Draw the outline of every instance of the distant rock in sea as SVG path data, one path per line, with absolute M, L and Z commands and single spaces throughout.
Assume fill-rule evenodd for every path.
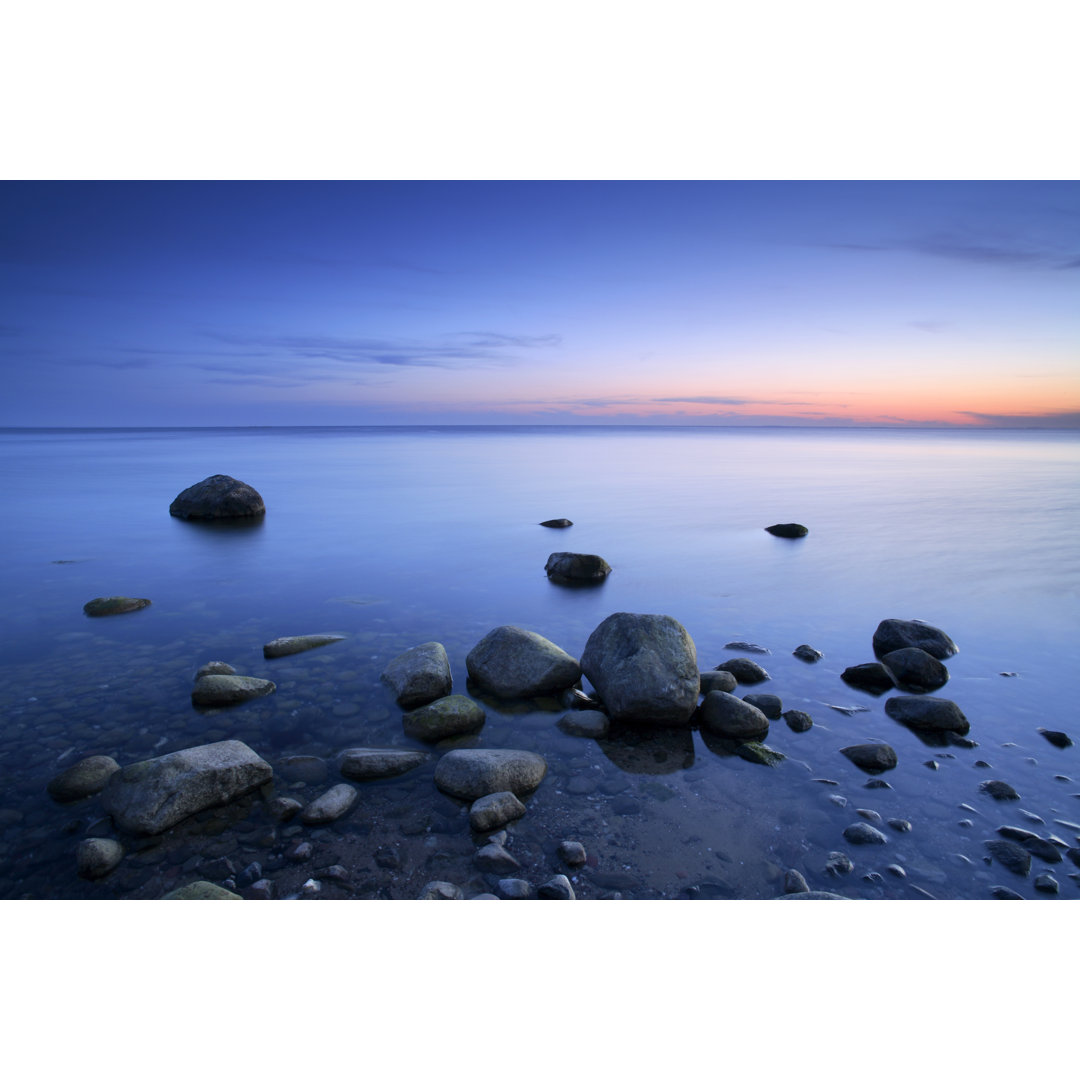
M 793 539 L 805 537 L 809 531 L 806 526 L 796 523 L 782 523 L 766 527 L 765 531 L 775 536 Z
M 83 608 L 85 615 L 92 617 L 98 617 L 132 612 L 150 606 L 151 600 L 144 598 L 136 598 L 121 596 L 112 596 L 110 597 L 99 597 L 87 602 Z
M 265 515 L 265 506 L 262 496 L 248 484 L 226 475 L 216 474 L 205 479 L 181 492 L 173 501 L 169 509 L 171 515 L 185 519 L 206 520 L 253 517 Z
M 566 528 L 572 526 L 573 522 L 566 518 L 556 518 L 554 519 L 549 519 L 540 523 L 541 526 L 551 528 Z

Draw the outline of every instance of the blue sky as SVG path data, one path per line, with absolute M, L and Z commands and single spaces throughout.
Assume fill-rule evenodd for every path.
M 530 423 L 846 424 L 1080 426 L 1080 185 L 1067 182 L 11 182 L 0 184 L 0 353 L 5 385 L 0 421 L 5 426 L 227 424 Z

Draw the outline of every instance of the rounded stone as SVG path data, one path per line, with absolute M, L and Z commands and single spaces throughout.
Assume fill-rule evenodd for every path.
M 738 684 L 753 685 L 767 680 L 771 677 L 766 670 L 754 661 L 747 658 L 737 657 L 717 665 L 715 670 L 728 672 L 735 676 Z
M 559 729 L 568 734 L 581 737 L 592 738 L 602 738 L 607 735 L 610 727 L 610 721 L 606 714 L 598 710 L 583 709 L 570 711 L 557 722 Z
M 949 672 L 943 663 L 921 648 L 907 647 L 882 655 L 882 662 L 891 673 L 898 687 L 904 691 L 920 693 L 936 690 L 945 685 L 949 679 Z
M 433 641 L 417 645 L 394 658 L 382 672 L 381 678 L 393 691 L 398 705 L 403 709 L 410 710 L 450 695 L 452 690 L 452 675 L 445 647 L 439 642 Z
M 797 870 L 792 868 L 787 870 L 785 874 L 784 885 L 784 890 L 785 894 L 805 893 L 810 891 L 804 876 Z
M 752 704 L 731 694 L 720 691 L 711 691 L 705 695 L 701 710 L 701 724 L 710 732 L 721 737 L 742 741 L 756 741 L 765 737 L 769 730 L 769 719 Z
M 813 720 L 806 712 L 793 709 L 785 711 L 782 715 L 789 728 L 796 733 L 800 733 L 809 730 L 813 725 Z
M 570 527 L 574 524 L 572 521 L 566 518 L 557 518 L 553 519 L 549 519 L 540 523 L 541 526 L 549 528 L 565 528 Z
M 850 843 L 859 844 L 887 844 L 887 836 L 864 820 L 846 827 L 843 834 Z
M 559 874 L 537 888 L 537 898 L 543 900 L 575 900 L 576 896 L 569 880 L 565 875 Z
M 342 783 L 334 786 L 318 798 L 307 805 L 301 812 L 301 821 L 307 825 L 316 825 L 325 824 L 340 819 L 352 809 L 358 797 L 358 790 L 351 785 Z
M 850 686 L 868 693 L 879 695 L 895 688 L 895 684 L 889 669 L 881 662 L 868 662 L 846 668 L 841 674 L 841 679 Z
M 435 771 L 435 782 L 438 788 L 445 793 L 470 802 L 493 793 L 509 791 L 518 796 L 529 794 L 539 786 L 547 771 L 547 765 L 543 757 L 531 751 L 507 749 L 461 749 L 448 752 L 440 759 Z
M 200 880 L 173 890 L 161 898 L 165 900 L 242 900 L 241 896 L 223 887 L 204 880 Z
M 338 759 L 340 774 L 348 779 L 365 781 L 397 776 L 416 768 L 427 760 L 429 755 L 422 751 L 388 748 L 351 748 L 341 752 Z
M 765 531 L 771 534 L 782 538 L 795 539 L 805 537 L 809 531 L 806 526 L 796 523 L 782 523 L 766 527 Z
M 102 838 L 88 838 L 81 841 L 76 852 L 78 876 L 93 880 L 104 877 L 118 865 L 125 853 L 123 846 L 114 839 Z
M 272 681 L 254 677 L 233 675 L 214 674 L 203 676 L 197 679 L 191 693 L 192 704 L 201 707 L 230 706 L 271 694 L 276 690 L 276 685 Z
M 484 725 L 487 716 L 482 707 L 468 696 L 458 694 L 448 696 L 404 714 L 402 718 L 404 732 L 408 737 L 432 743 L 447 738 L 478 732 Z
M 954 732 L 960 735 L 966 735 L 970 729 L 970 724 L 955 702 L 941 698 L 910 696 L 896 696 L 885 702 L 885 713 L 894 720 L 916 730 L 943 731 Z
M 98 793 L 103 790 L 112 774 L 118 771 L 120 767 L 112 757 L 104 755 L 94 755 L 82 759 L 53 778 L 47 785 L 47 792 L 56 802 L 72 802 Z
M 196 673 L 196 679 L 200 678 L 207 675 L 234 675 L 237 673 L 235 668 L 223 661 L 211 661 L 201 666 Z
M 557 694 L 579 682 L 581 669 L 577 661 L 557 645 L 537 633 L 508 624 L 491 630 L 466 656 L 466 665 L 469 676 L 477 685 L 502 698 L 527 698 Z
M 737 687 L 738 681 L 732 672 L 724 670 L 713 670 L 699 673 L 700 691 L 702 695 L 715 690 L 729 693 L 733 693 Z
M 169 509 L 169 514 L 183 519 L 206 520 L 230 518 L 257 517 L 264 515 L 266 508 L 261 495 L 249 485 L 224 474 L 215 474 L 183 490 L 172 502 Z
M 824 653 L 817 649 L 807 644 L 801 644 L 793 651 L 793 655 L 806 663 L 815 663 L 824 658 Z
M 945 632 L 927 623 L 917 620 L 886 619 L 879 624 L 873 635 L 873 650 L 876 656 L 882 656 L 900 649 L 912 647 L 921 649 L 937 660 L 945 660 L 958 652 L 957 646 Z
M 980 783 L 979 790 L 984 793 L 999 801 L 1019 800 L 1020 796 L 1012 786 L 1005 781 L 997 780 L 989 780 Z
M 841 748 L 840 752 L 862 770 L 872 773 L 879 773 L 896 767 L 898 759 L 895 750 L 889 745 L 882 743 L 864 743 Z
M 557 855 L 568 867 L 575 868 L 585 865 L 587 858 L 586 850 L 580 842 L 565 840 L 558 845 Z
M 743 700 L 757 708 L 770 720 L 777 720 L 781 718 L 783 711 L 782 699 L 775 694 L 761 693 L 744 695 Z
M 433 881 L 426 884 L 422 889 L 417 899 L 422 900 L 464 900 L 465 896 L 461 888 L 449 882 L 441 881 Z
M 337 642 L 345 639 L 345 635 L 337 634 L 310 634 L 279 637 L 263 645 L 264 658 L 271 659 L 295 654 Z
M 605 580 L 612 570 L 611 566 L 600 556 L 593 554 L 587 554 L 567 552 L 556 552 L 550 554 L 545 565 L 545 572 L 551 580 L 557 583 L 593 583 Z
M 510 791 L 501 791 L 484 796 L 473 802 L 469 812 L 470 825 L 473 830 L 483 833 L 498 829 L 512 821 L 522 817 L 526 812 L 526 806 Z

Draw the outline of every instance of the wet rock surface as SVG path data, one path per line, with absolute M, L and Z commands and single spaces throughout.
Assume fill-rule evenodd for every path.
M 528 698 L 555 694 L 572 686 L 580 679 L 581 669 L 577 661 L 557 645 L 537 633 L 510 625 L 494 628 L 467 654 L 466 663 L 469 676 L 477 685 L 501 698 Z
M 435 783 L 442 792 L 470 802 L 490 794 L 509 791 L 518 796 L 529 794 L 539 786 L 547 772 L 547 764 L 541 756 L 530 751 L 506 749 L 464 749 L 450 751 L 441 758 L 435 770 Z
M 841 748 L 840 752 L 851 761 L 866 772 L 879 773 L 896 767 L 898 761 L 896 751 L 886 743 L 866 743 L 853 745 Z
M 711 691 L 705 696 L 700 715 L 702 727 L 722 738 L 744 741 L 756 741 L 767 736 L 769 731 L 769 720 L 762 711 L 749 702 L 721 691 Z
M 405 714 L 402 719 L 404 733 L 411 738 L 426 742 L 435 742 L 456 736 L 474 733 L 482 729 L 487 715 L 479 704 L 465 695 L 451 695 Z
M 556 552 L 549 555 L 545 567 L 545 572 L 550 579 L 557 583 L 598 583 L 604 581 L 612 571 L 611 566 L 600 555 L 566 552 Z
M 86 615 L 92 617 L 100 617 L 128 613 L 148 607 L 151 603 L 150 599 L 121 596 L 97 597 L 84 604 L 83 610 Z
M 72 802 L 97 794 L 103 790 L 112 774 L 118 771 L 120 767 L 114 759 L 106 755 L 93 755 L 81 760 L 53 778 L 47 786 L 48 794 L 58 802 Z
M 927 652 L 919 648 L 907 647 L 887 653 L 881 657 L 881 661 L 891 674 L 899 688 L 908 692 L 922 693 L 934 691 L 945 685 L 949 678 L 949 673 L 945 665 Z
M 756 662 L 747 658 L 740 657 L 723 662 L 717 666 L 715 670 L 729 673 L 734 676 L 738 684 L 753 685 L 768 680 L 770 676 L 766 670 Z
M 955 643 L 943 630 L 918 620 L 885 619 L 878 626 L 873 635 L 872 644 L 875 655 L 882 656 L 900 649 L 913 648 L 921 649 L 937 660 L 945 660 L 959 652 Z
M 183 490 L 173 501 L 169 508 L 170 515 L 184 519 L 205 520 L 236 518 L 260 517 L 265 514 L 266 508 L 261 495 L 251 486 L 228 475 L 215 474 Z
M 960 735 L 966 735 L 970 729 L 970 724 L 956 703 L 942 698 L 898 696 L 889 699 L 885 705 L 886 714 L 891 718 L 909 727 L 923 731 L 954 732 Z
M 231 706 L 273 693 L 276 689 L 276 684 L 269 680 L 248 676 L 214 674 L 201 676 L 197 679 L 191 692 L 192 703 L 198 707 L 212 707 Z
M 795 523 L 782 523 L 766 527 L 765 531 L 775 536 L 790 539 L 797 539 L 807 536 L 809 531 L 807 527 L 801 524 Z
M 400 775 L 418 767 L 428 760 L 429 754 L 418 751 L 388 748 L 353 748 L 342 751 L 338 763 L 341 775 L 348 779 L 365 781 L 381 779 Z

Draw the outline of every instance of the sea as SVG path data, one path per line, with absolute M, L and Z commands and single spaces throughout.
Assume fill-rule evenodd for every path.
M 467 897 L 499 892 L 498 878 L 521 878 L 533 888 L 565 873 L 578 899 L 775 899 L 798 872 L 810 888 L 856 899 L 1080 899 L 1080 748 L 1054 745 L 1042 731 L 1060 731 L 1078 742 L 1076 641 L 1080 638 L 1080 432 L 1028 430 L 413 426 L 409 427 L 0 429 L 2 647 L 0 651 L 0 899 L 156 899 L 198 879 L 270 899 L 416 899 L 431 881 L 450 882 Z M 814 720 L 805 732 L 774 719 L 764 743 L 784 758 L 772 766 L 747 760 L 702 731 L 618 727 L 599 740 L 566 734 L 557 723 L 575 704 L 567 697 L 503 702 L 468 684 L 465 656 L 493 628 L 510 624 L 539 633 L 578 658 L 595 626 L 615 611 L 671 615 L 690 633 L 702 671 L 743 655 L 767 669 L 769 681 L 736 693 L 770 692 Z M 240 739 L 275 767 L 273 788 L 196 816 L 155 838 L 119 834 L 95 797 L 59 804 L 46 791 L 50 779 L 87 755 L 110 755 L 120 765 L 223 739 Z M 889 697 L 852 688 L 840 676 L 849 667 L 875 660 L 871 639 L 881 620 L 918 619 L 944 630 L 959 646 L 938 696 L 956 702 L 971 724 L 965 741 L 920 735 L 885 714 Z M 548 775 L 500 841 L 516 865 L 496 875 L 481 869 L 466 805 L 439 792 L 432 778 L 439 755 L 458 746 L 531 749 L 546 758 Z M 429 747 L 409 739 L 382 672 L 400 652 L 430 640 L 445 645 L 457 693 L 472 694 L 487 713 L 481 732 Z M 318 828 L 270 816 L 266 799 L 281 794 L 305 804 L 342 780 L 336 765 L 341 750 L 367 746 L 424 748 L 431 756 L 410 774 L 362 784 L 352 812 Z M 268 509 L 254 524 L 203 524 L 169 516 L 179 491 L 220 472 L 258 489 Z M 196 710 L 189 695 L 197 669 L 213 660 L 276 683 L 275 693 L 228 709 Z M 558 550 L 602 555 L 613 569 L 603 584 L 574 589 L 547 579 L 545 561 Z M 126 853 L 112 873 L 92 881 L 77 874 L 78 844 L 89 836 L 119 838 Z M 1003 864 L 990 847 L 1007 825 L 1049 840 L 1024 873 Z M 895 748 L 898 766 L 874 779 L 839 752 L 850 744 L 882 741 Z M 264 643 L 297 634 L 342 634 L 340 642 L 267 661 Z M 150 599 L 144 610 L 93 619 L 82 610 L 89 599 L 117 595 Z M 860 820 L 875 825 L 886 842 L 852 845 L 843 832 Z M 566 866 L 557 852 L 565 839 L 584 845 L 586 865 Z M 1020 798 L 998 802 L 981 785 L 993 778 L 1011 784 Z M 792 521 L 808 527 L 802 540 L 772 536 L 766 527 Z M 824 654 L 813 664 L 792 655 L 804 643 Z M 573 526 L 554 530 L 539 523 L 564 516 Z

